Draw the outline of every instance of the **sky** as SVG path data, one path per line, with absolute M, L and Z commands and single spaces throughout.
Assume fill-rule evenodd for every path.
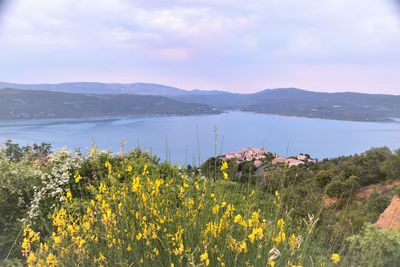
M 51 83 L 85 81 L 129 83 L 134 82 L 149 82 L 169 85 L 187 89 L 223 90 L 235 92 L 254 92 L 269 88 L 292 87 L 325 92 L 348 91 L 395 94 L 400 95 L 400 9 L 395 0 L 249 0 L 243 1 L 229 0 L 21 0 L 10 0 L 3 6 L 0 16 L 0 81 L 23 83 Z

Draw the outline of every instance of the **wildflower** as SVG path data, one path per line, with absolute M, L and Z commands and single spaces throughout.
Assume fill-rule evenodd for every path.
M 159 252 L 160 251 L 156 248 L 154 248 L 153 251 L 154 255 L 158 256 Z
M 132 249 L 131 244 L 128 244 L 126 251 L 130 252 Z
M 331 257 L 332 262 L 336 265 L 337 264 L 340 262 L 340 255 L 337 253 L 333 253 Z
M 57 260 L 56 256 L 54 254 L 50 253 L 46 258 L 46 262 L 47 266 L 52 267 L 57 266 L 58 263 Z
M 40 239 L 39 234 L 35 232 L 31 229 L 30 228 L 26 228 L 25 230 L 24 228 L 24 237 L 23 241 L 21 245 L 22 252 L 24 256 L 28 256 L 29 252 L 30 254 L 31 246 L 32 244 Z
M 31 254 L 30 252 L 27 258 L 27 265 L 30 266 L 34 266 L 36 261 L 37 261 L 37 257 L 36 257 L 35 253 L 31 252 Z
M 61 238 L 59 236 L 58 237 L 54 231 L 52 234 L 53 239 L 55 244 L 57 244 L 61 243 Z
M 229 177 L 227 172 L 226 171 L 228 168 L 228 163 L 224 161 L 221 166 L 220 170 L 222 171 L 223 177 L 225 180 L 228 180 Z
M 210 262 L 208 256 L 208 252 L 206 251 L 205 253 L 201 254 L 200 258 L 202 262 L 203 261 L 205 265 L 205 266 L 209 266 Z
M 283 242 L 286 240 L 286 235 L 284 231 L 280 231 L 276 237 L 275 237 L 274 241 L 278 244 L 282 243 Z
M 146 165 L 145 164 L 143 170 L 142 175 L 145 176 L 148 174 L 148 166 Z
M 137 176 L 133 178 L 132 181 L 132 192 L 134 192 L 138 193 L 141 189 L 141 183 L 140 178 L 141 177 Z
M 105 183 L 101 182 L 99 188 L 99 192 L 102 193 L 106 193 L 107 191 L 107 185 L 106 187 Z
M 72 200 L 72 194 L 70 190 L 68 190 L 66 194 L 66 200 L 67 202 L 71 202 Z
M 284 226 L 285 223 L 283 219 L 279 219 L 277 222 L 277 225 L 280 230 L 282 230 Z
M 263 229 L 260 227 L 256 228 L 253 228 L 252 232 L 248 235 L 248 237 L 252 244 L 253 243 L 257 240 L 261 240 L 262 239 L 264 235 L 263 234 Z
M 267 265 L 273 267 L 275 267 L 275 263 L 276 264 L 274 260 L 272 259 L 268 259 L 267 261 Z
M 108 161 L 105 162 L 105 167 L 106 167 L 109 173 L 111 173 L 112 169 L 112 166 L 110 162 Z
M 228 163 L 224 161 L 221 166 L 220 170 L 223 171 L 227 170 L 228 168 Z
M 245 241 L 244 241 L 240 243 L 240 247 L 239 247 L 241 252 L 246 252 L 247 250 L 247 245 Z
M 125 170 L 129 173 L 133 172 L 131 171 L 133 170 L 131 165 L 128 165 L 127 169 Z
M 143 235 L 141 235 L 143 234 L 139 232 L 136 236 L 136 240 L 141 240 Z
M 212 210 L 213 215 L 214 214 L 218 214 L 220 209 L 219 205 L 215 205 Z
M 75 182 L 75 183 L 79 183 L 79 182 L 82 178 L 80 174 L 78 173 L 77 173 L 74 178 Z

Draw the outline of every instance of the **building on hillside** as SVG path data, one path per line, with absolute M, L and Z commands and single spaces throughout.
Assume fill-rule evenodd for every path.
M 278 164 L 282 164 L 286 163 L 286 158 L 279 156 L 277 157 L 272 160 L 272 164 L 274 165 Z

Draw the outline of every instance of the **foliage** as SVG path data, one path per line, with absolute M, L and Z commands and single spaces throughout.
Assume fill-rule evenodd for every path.
M 363 229 L 361 234 L 348 238 L 349 244 L 349 248 L 352 252 L 349 258 L 349 263 L 355 266 L 398 266 L 400 257 L 400 232 L 395 230 L 386 230 L 378 229 L 372 225 L 366 225 Z
M 0 258 L 9 260 L 0 262 L 2 266 L 18 265 L 23 254 L 28 265 L 58 265 L 65 266 L 85 265 L 127 266 L 131 265 L 158 266 L 184 265 L 211 266 L 278 265 L 329 266 L 333 265 L 356 266 L 364 262 L 364 258 L 354 256 L 363 254 L 366 237 L 376 234 L 362 226 L 367 222 L 373 222 L 386 207 L 391 193 L 383 195 L 373 194 L 366 200 L 361 201 L 354 196 L 360 186 L 395 179 L 392 175 L 398 166 L 385 163 L 395 161 L 400 153 L 393 153 L 385 148 L 372 150 L 362 154 L 294 167 L 263 162 L 264 173 L 257 177 L 252 161 L 239 163 L 212 158 L 199 168 L 193 167 L 183 168 L 174 166 L 138 149 L 114 154 L 94 147 L 85 157 L 80 151 L 71 152 L 63 149 L 50 153 L 45 144 L 26 148 L 7 142 L 0 151 Z M 368 244 L 372 249 L 379 245 L 387 247 L 394 242 L 392 232 L 379 232 L 380 242 Z M 338 202 L 331 206 L 323 205 L 323 199 L 328 195 L 337 197 Z M 379 249 L 375 256 L 380 259 Z
M 296 265 L 301 264 L 305 257 L 302 253 L 302 241 L 312 234 L 314 225 L 312 217 L 305 224 L 294 221 L 282 206 L 279 193 L 263 206 L 255 202 L 260 196 L 260 192 L 250 191 L 231 181 L 221 180 L 215 183 L 201 175 L 190 175 L 174 167 L 169 167 L 165 173 L 166 165 L 160 165 L 148 160 L 113 157 L 109 155 L 109 160 L 98 166 L 105 175 L 94 184 L 89 178 L 75 175 L 65 194 L 62 205 L 51 214 L 51 220 L 41 229 L 49 229 L 39 235 L 35 227 L 26 226 L 22 246 L 23 255 L 27 258 L 27 265 L 46 264 L 50 266 L 60 265 L 64 266 L 89 265 L 128 266 L 132 265 L 161 266 L 198 264 L 209 265 L 270 265 L 288 263 Z M 70 187 L 78 184 L 81 190 L 70 191 Z M 229 167 L 223 164 L 222 171 Z M 330 260 L 326 255 L 323 260 Z

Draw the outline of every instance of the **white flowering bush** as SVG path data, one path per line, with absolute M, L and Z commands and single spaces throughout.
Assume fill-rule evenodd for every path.
M 29 224 L 42 215 L 43 211 L 50 212 L 57 208 L 59 204 L 63 202 L 66 194 L 67 186 L 71 179 L 74 175 L 74 171 L 80 168 L 84 158 L 78 153 L 74 156 L 66 149 L 62 149 L 49 156 L 45 169 L 41 170 L 40 181 L 40 185 L 34 188 L 34 196 L 28 211 L 26 221 Z

